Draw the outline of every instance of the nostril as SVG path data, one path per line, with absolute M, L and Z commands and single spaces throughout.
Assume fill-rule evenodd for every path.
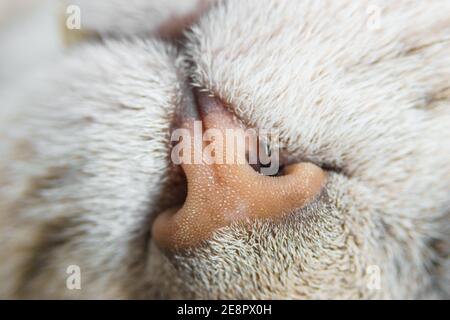
M 244 162 L 220 163 L 208 162 L 202 153 L 200 163 L 181 161 L 181 166 L 186 176 L 187 186 L 187 195 L 183 206 L 178 210 L 165 211 L 155 219 L 152 232 L 153 238 L 160 247 L 167 250 L 180 250 L 197 246 L 209 238 L 216 231 L 238 221 L 258 219 L 278 220 L 310 202 L 319 194 L 326 180 L 326 174 L 321 168 L 309 163 L 290 164 L 277 171 L 273 176 L 263 175 L 255 171 L 255 167 L 248 164 L 244 155 Z M 211 97 L 201 96 L 198 100 L 199 115 L 189 112 L 184 114 L 185 119 L 181 121 L 183 129 L 194 136 L 184 140 L 188 142 L 186 155 L 191 155 L 190 160 L 195 160 L 194 151 L 196 143 L 206 147 L 195 136 L 195 127 L 193 123 L 199 116 L 205 129 L 215 129 L 217 133 L 225 134 L 228 130 L 236 130 L 240 128 L 235 122 L 231 113 L 227 111 L 219 101 Z M 239 149 L 222 142 L 223 150 L 215 153 L 235 156 Z

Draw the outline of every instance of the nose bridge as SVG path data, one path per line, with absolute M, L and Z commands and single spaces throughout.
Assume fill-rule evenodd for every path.
M 214 232 L 235 222 L 244 221 L 250 223 L 255 219 L 266 219 L 277 220 L 303 206 L 318 195 L 326 179 L 326 175 L 323 170 L 313 164 L 303 163 L 292 165 L 285 170 L 285 175 L 277 177 L 264 176 L 255 171 L 248 163 L 212 163 L 205 160 L 204 150 L 205 144 L 194 130 L 193 122 L 198 118 L 190 116 L 181 122 L 190 133 L 190 146 L 191 160 L 200 159 L 199 163 L 181 163 L 187 182 L 187 196 L 183 206 L 177 211 L 172 210 L 162 213 L 155 219 L 152 231 L 153 238 L 160 247 L 169 250 L 184 249 L 197 246 L 212 236 Z M 238 130 L 238 137 L 243 131 L 232 115 L 217 99 L 202 94 L 198 98 L 199 117 L 202 121 L 203 131 L 210 129 L 215 129 L 222 134 L 222 141 L 226 141 L 226 130 Z M 250 151 L 236 148 L 230 151 L 226 142 L 221 145 L 222 150 L 214 150 L 224 154 Z M 195 157 L 193 148 L 201 146 L 200 157 Z

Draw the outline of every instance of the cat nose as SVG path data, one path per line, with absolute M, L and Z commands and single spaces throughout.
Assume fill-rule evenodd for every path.
M 172 16 L 166 21 L 161 24 L 158 29 L 157 33 L 160 37 L 170 39 L 177 39 L 182 35 L 184 31 L 196 22 L 204 13 L 208 11 L 210 7 L 214 4 L 215 0 L 197 0 L 193 7 L 190 11 L 182 15 L 176 15 Z
M 316 165 L 309 163 L 300 163 L 287 166 L 281 176 L 265 176 L 256 171 L 246 160 L 238 161 L 238 153 L 243 151 L 235 146 L 230 150 L 229 140 L 218 143 L 211 156 L 195 154 L 196 147 L 205 150 L 204 140 L 195 125 L 202 124 L 202 129 L 214 131 L 218 135 L 222 134 L 225 140 L 232 132 L 237 138 L 245 132 L 236 123 L 231 113 L 216 99 L 201 94 L 198 98 L 199 114 L 192 110 L 184 114 L 181 128 L 188 137 L 183 136 L 186 148 L 181 152 L 183 161 L 179 161 L 187 179 L 187 196 L 182 208 L 169 210 L 157 216 L 153 224 L 152 235 L 155 242 L 160 248 L 171 251 L 197 247 L 213 236 L 215 231 L 235 223 L 251 223 L 256 219 L 263 219 L 277 221 L 290 214 L 295 214 L 295 210 L 304 206 L 319 194 L 326 180 L 326 173 Z M 172 151 L 172 160 L 176 157 Z M 247 145 L 244 152 L 249 152 Z M 194 122 L 200 118 L 201 122 Z

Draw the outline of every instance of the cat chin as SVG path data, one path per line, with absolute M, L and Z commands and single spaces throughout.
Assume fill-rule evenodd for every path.
M 352 184 L 340 175 L 331 173 L 330 178 L 322 193 L 312 202 L 305 207 L 294 211 L 282 221 L 275 222 L 271 220 L 241 221 L 219 230 L 199 247 L 167 253 L 162 251 L 154 244 L 150 247 L 146 273 L 147 281 L 138 296 L 142 298 L 207 299 L 324 299 L 391 298 L 389 287 L 398 285 L 394 278 L 384 277 L 375 279 L 382 282 L 383 290 L 370 287 L 371 276 L 368 272 L 375 266 L 384 270 L 392 268 L 383 258 L 383 253 L 365 244 L 370 231 L 358 229 L 357 224 L 370 224 L 365 217 L 352 216 L 355 203 L 345 195 Z M 346 222 L 353 221 L 354 227 Z

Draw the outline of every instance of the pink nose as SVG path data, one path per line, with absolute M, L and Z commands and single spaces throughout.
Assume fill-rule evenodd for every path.
M 319 194 L 326 180 L 326 174 L 321 168 L 309 163 L 294 164 L 286 167 L 282 176 L 264 176 L 257 172 L 247 163 L 213 163 L 202 156 L 201 163 L 182 163 L 181 165 L 187 179 L 187 197 L 183 206 L 177 210 L 169 210 L 156 217 L 152 230 L 153 238 L 160 247 L 167 250 L 179 250 L 197 246 L 209 238 L 214 232 L 235 222 L 241 220 L 251 221 L 255 219 L 264 219 L 277 220 L 304 206 Z M 231 114 L 216 99 L 201 95 L 198 100 L 200 112 L 204 129 L 214 129 L 224 133 L 228 129 L 234 129 L 238 128 Z M 193 120 L 192 115 L 184 118 L 182 127 L 193 132 Z M 237 152 L 237 150 L 227 150 L 224 143 L 223 154 Z M 191 145 L 195 144 L 194 138 Z

